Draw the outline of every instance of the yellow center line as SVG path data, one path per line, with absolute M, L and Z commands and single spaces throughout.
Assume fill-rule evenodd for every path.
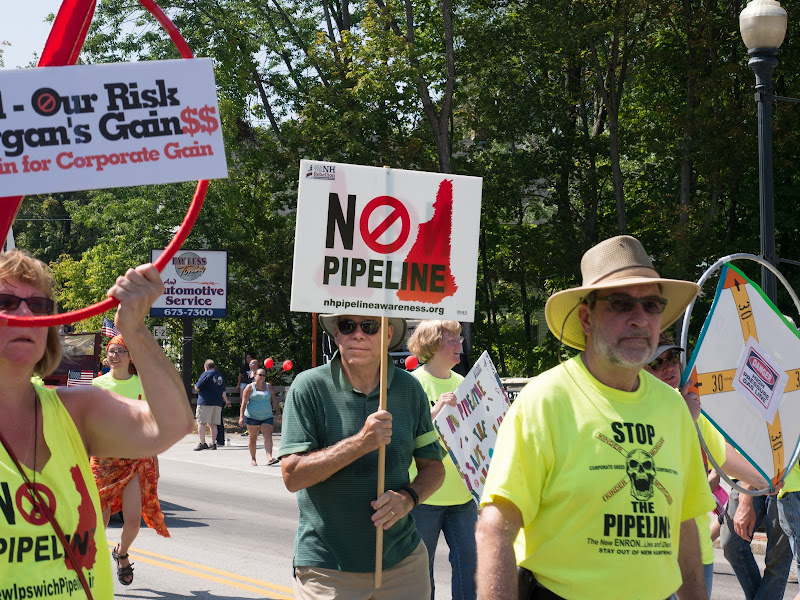
M 272 597 L 276 600 L 295 600 L 294 589 L 225 571 L 219 569 L 145 551 L 130 547 L 129 553 L 133 552 L 138 561 L 207 580 L 223 584 L 240 589 L 260 593 L 267 591 L 278 594 Z M 215 577 L 207 573 L 213 573 L 221 577 Z M 114 548 L 115 544 L 109 543 L 109 547 Z M 187 568 L 177 565 L 183 565 Z

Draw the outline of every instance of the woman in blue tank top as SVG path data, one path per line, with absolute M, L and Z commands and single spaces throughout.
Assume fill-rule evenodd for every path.
M 272 436 L 273 432 L 274 416 L 279 414 L 279 407 L 271 386 L 267 381 L 265 369 L 261 368 L 256 371 L 253 382 L 246 387 L 242 393 L 239 423 L 240 427 L 246 424 L 249 436 L 248 444 L 251 457 L 251 466 L 257 466 L 256 455 L 257 441 L 259 430 L 264 438 L 264 448 L 266 453 L 267 465 L 275 465 L 279 460 L 272 457 L 273 441 Z

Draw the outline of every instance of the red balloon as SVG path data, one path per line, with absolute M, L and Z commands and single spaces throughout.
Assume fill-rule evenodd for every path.
M 283 363 L 283 370 L 285 371 L 289 371 L 293 368 L 293 364 L 291 360 L 285 360 Z
M 274 362 L 272 358 L 266 358 L 264 362 L 264 365 L 266 369 L 269 369 L 273 367 L 274 366 Z
M 409 355 L 405 360 L 405 367 L 408 371 L 415 369 L 418 365 L 418 359 L 413 355 Z

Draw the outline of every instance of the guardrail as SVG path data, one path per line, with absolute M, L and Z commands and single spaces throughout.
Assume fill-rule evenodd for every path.
M 520 377 L 518 378 L 501 378 L 501 381 L 512 403 L 514 401 L 521 390 L 532 378 L 528 378 Z M 234 386 L 226 387 L 226 395 L 229 401 L 233 404 L 240 404 L 240 389 Z M 272 388 L 279 402 L 284 402 L 289 388 L 289 386 L 281 386 L 273 385 Z M 197 394 L 193 392 L 191 400 L 191 405 L 196 405 L 197 401 Z

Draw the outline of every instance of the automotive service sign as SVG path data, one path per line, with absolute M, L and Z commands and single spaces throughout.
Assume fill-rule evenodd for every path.
M 421 319 L 444 319 L 472 322 L 474 317 L 482 178 L 303 160 L 300 169 L 291 304 L 291 310 L 310 312 L 349 312 L 353 314 Z
M 193 250 L 180 250 L 165 267 L 161 275 L 165 288 L 164 294 L 156 300 L 150 311 L 150 316 L 185 317 L 211 317 L 218 318 L 227 317 L 227 251 Z M 151 260 L 155 261 L 164 250 L 151 250 Z
M 192 59 L 113 64 L 0 70 L 0 189 L 3 195 L 9 196 L 152 184 L 228 177 L 211 59 Z

